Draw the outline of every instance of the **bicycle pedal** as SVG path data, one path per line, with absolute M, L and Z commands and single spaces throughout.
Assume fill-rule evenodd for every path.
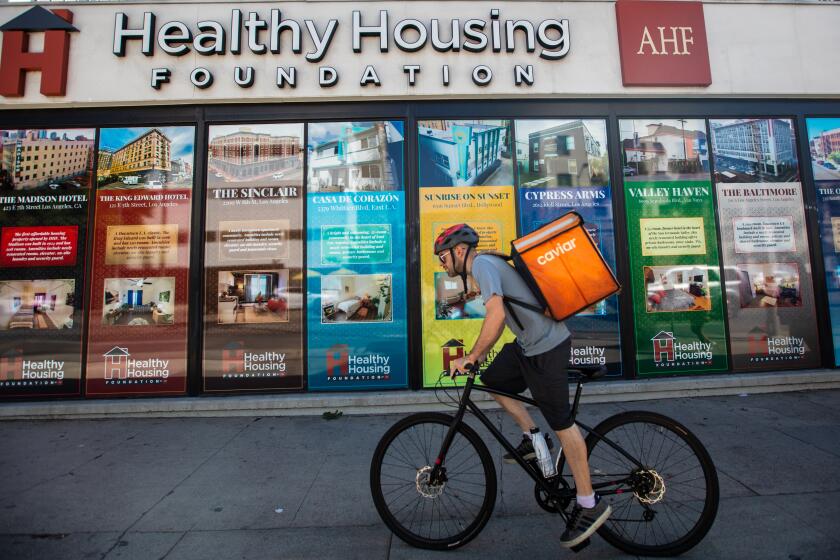
M 583 550 L 591 544 L 591 540 L 588 538 L 576 545 L 570 548 L 571 551 L 577 553 L 582 551 Z

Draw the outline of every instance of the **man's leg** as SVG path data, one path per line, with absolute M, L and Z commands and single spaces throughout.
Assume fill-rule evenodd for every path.
M 567 429 L 555 431 L 562 445 L 563 453 L 572 473 L 575 483 L 577 496 L 588 496 L 594 493 L 591 483 L 590 473 L 585 442 L 577 426 L 573 425 Z
M 532 427 L 536 427 L 536 424 L 530 415 L 522 402 L 509 397 L 501 396 L 503 395 L 492 394 L 493 398 L 498 402 L 507 413 L 511 415 L 517 424 L 524 433 L 528 433 Z

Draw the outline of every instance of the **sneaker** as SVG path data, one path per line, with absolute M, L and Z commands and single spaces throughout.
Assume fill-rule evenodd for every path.
M 523 435 L 522 440 L 516 450 L 526 461 L 528 461 L 536 459 L 536 454 L 531 439 Z M 507 452 L 503 457 L 503 461 L 508 464 L 515 464 L 516 462 L 513 455 Z M 549 450 L 553 450 L 553 440 L 546 434 L 542 434 L 544 436 Z
M 609 517 L 611 513 L 611 506 L 607 503 L 596 496 L 596 505 L 592 508 L 585 508 L 575 504 L 569 517 L 566 529 L 561 537 L 561 544 L 563 547 L 570 548 L 579 544 L 592 535 Z

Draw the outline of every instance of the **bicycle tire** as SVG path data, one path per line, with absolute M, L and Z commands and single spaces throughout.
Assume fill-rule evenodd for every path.
M 443 464 L 448 479 L 436 497 L 425 497 L 420 491 L 435 492 L 436 488 L 421 483 L 421 470 L 433 465 L 453 417 L 439 413 L 418 413 L 400 420 L 383 435 L 373 455 L 370 472 L 370 482 L 373 499 L 379 515 L 392 532 L 405 542 L 415 547 L 436 550 L 454 549 L 466 544 L 478 535 L 491 516 L 496 500 L 496 472 L 492 458 L 485 444 L 471 427 L 461 422 Z M 413 505 L 415 515 L 419 508 L 424 515 L 428 506 L 431 519 L 428 523 L 429 531 L 423 532 L 427 522 L 415 523 L 413 515 L 410 522 L 399 515 Z M 432 530 L 435 525 L 435 510 L 439 515 L 436 535 Z M 396 501 L 403 497 L 407 498 L 408 504 Z M 394 459 L 395 463 L 389 463 L 386 458 Z M 471 459 L 470 453 L 477 456 Z
M 716 470 L 709 454 L 698 438 L 678 422 L 663 415 L 644 411 L 630 411 L 611 416 L 595 427 L 594 432 L 608 438 L 634 457 L 648 469 L 653 469 L 662 477 L 664 492 L 660 501 L 649 506 L 656 514 L 652 520 L 644 520 L 645 508 L 633 488 L 620 494 L 611 494 L 601 497 L 611 504 L 613 511 L 606 523 L 599 528 L 598 534 L 614 547 L 631 555 L 662 557 L 680 555 L 697 545 L 709 531 L 715 519 L 719 502 L 719 484 Z M 633 470 L 637 467 L 591 432 L 586 439 L 593 484 L 616 476 L 604 470 L 605 466 L 615 471 L 616 465 Z M 669 520 L 675 536 L 662 542 L 648 542 L 648 534 L 660 532 L 665 536 L 668 528 L 660 518 L 669 512 L 674 515 Z M 691 512 L 697 513 L 696 520 L 692 521 Z M 656 493 L 644 494 L 648 499 Z

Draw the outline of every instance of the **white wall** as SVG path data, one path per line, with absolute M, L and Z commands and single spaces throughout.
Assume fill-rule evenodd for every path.
M 25 98 L 3 98 L 1 108 L 74 105 L 117 105 L 154 103 L 265 102 L 414 97 L 445 98 L 544 96 L 566 97 L 597 96 L 697 96 L 840 97 L 840 75 L 831 56 L 840 50 L 840 9 L 837 5 L 712 3 L 704 5 L 713 82 L 709 88 L 623 88 L 621 79 L 614 5 L 609 2 L 332 2 L 136 4 L 55 5 L 72 9 L 79 32 L 72 36 L 67 96 L 47 99 L 38 92 L 40 76 L 29 72 Z M 284 18 L 315 20 L 321 32 L 329 18 L 339 19 L 338 32 L 326 58 L 318 63 L 307 63 L 302 55 L 293 54 L 284 33 L 282 54 L 255 55 L 246 48 L 241 55 L 201 56 L 193 52 L 181 57 L 166 56 L 157 46 L 153 57 L 142 56 L 139 41 L 130 41 L 125 59 L 112 55 L 115 13 L 126 12 L 131 27 L 141 27 L 143 11 L 155 11 L 158 28 L 166 22 L 180 20 L 194 30 L 197 20 L 217 20 L 228 30 L 231 8 L 258 12 L 267 19 L 271 8 L 280 8 Z M 489 20 L 490 8 L 501 8 L 501 19 L 528 19 L 537 24 L 545 18 L 569 19 L 572 51 L 560 61 L 546 61 L 520 47 L 516 53 L 437 53 L 429 44 L 417 53 L 405 53 L 391 44 L 390 53 L 379 53 L 377 39 L 364 39 L 362 54 L 352 53 L 352 10 L 362 9 L 365 24 L 372 24 L 380 9 L 388 10 L 390 29 L 401 19 L 416 18 L 428 24 L 433 14 L 445 25 L 451 18 Z M 276 66 L 296 66 L 299 74 L 298 88 L 281 90 L 275 86 Z M 536 74 L 534 87 L 515 87 L 512 76 L 514 64 L 533 64 Z M 204 91 L 191 86 L 188 74 L 197 66 L 208 67 L 215 75 L 214 85 Z M 342 79 L 336 87 L 322 88 L 317 85 L 317 70 L 322 64 L 336 67 Z M 495 72 L 493 83 L 483 88 L 471 83 L 470 72 L 476 64 L 488 64 Z M 236 65 L 255 67 L 256 83 L 246 90 L 232 83 Z M 167 67 L 173 70 L 171 82 L 158 91 L 149 86 L 152 68 Z M 365 64 L 375 65 L 383 86 L 358 86 Z M 421 64 L 417 87 L 408 87 L 403 64 Z M 0 7 L 0 22 L 4 22 L 29 8 L 30 4 Z M 451 87 L 443 88 L 440 84 L 441 64 L 450 65 Z M 304 31 L 304 53 L 312 47 Z

